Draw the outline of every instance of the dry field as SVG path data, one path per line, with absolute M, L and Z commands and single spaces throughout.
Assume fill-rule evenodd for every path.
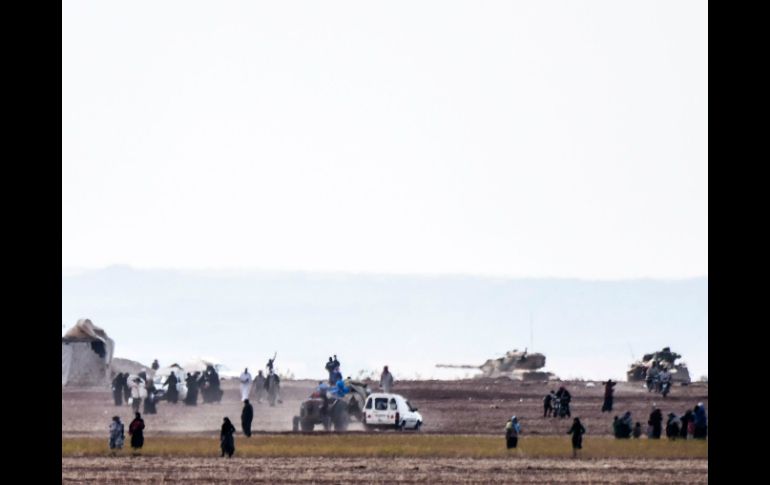
M 708 466 L 706 460 L 665 460 L 655 461 L 632 459 L 609 459 L 587 460 L 508 458 L 481 459 L 417 458 L 337 458 L 315 457 L 243 458 L 175 458 L 153 457 L 118 458 L 90 457 L 75 458 L 63 457 L 62 484 L 176 483 L 195 484 L 222 483 L 234 484 L 249 483 L 414 483 L 591 483 L 708 483 Z
M 313 381 L 285 381 L 283 388 L 284 403 L 273 408 L 255 402 L 254 436 L 248 440 L 237 430 L 235 458 L 218 458 L 218 430 L 224 416 L 229 416 L 238 429 L 241 406 L 237 382 L 225 381 L 223 403 L 193 406 L 159 403 L 157 415 L 146 416 L 146 443 L 141 456 L 133 457 L 126 448 L 116 457 L 107 457 L 107 430 L 111 416 L 118 414 L 127 424 L 133 416 L 129 406 L 115 407 L 108 389 L 62 389 L 62 483 L 347 483 L 360 480 L 377 483 L 443 482 L 448 483 L 494 482 L 581 483 L 706 483 L 708 479 L 708 442 L 655 440 L 616 440 L 610 437 L 612 416 L 631 410 L 635 420 L 645 423 L 655 401 L 665 414 L 673 410 L 678 414 L 702 401 L 708 406 L 708 386 L 703 384 L 674 388 L 666 401 L 636 385 L 621 383 L 616 387 L 615 412 L 601 414 L 602 386 L 586 387 L 584 382 L 528 383 L 489 379 L 485 380 L 396 382 L 396 389 L 420 409 L 425 421 L 421 433 L 386 431 L 366 433 L 356 424 L 344 435 L 317 433 L 310 435 L 291 433 L 291 418 L 313 386 Z M 568 458 L 571 451 L 566 431 L 572 421 L 542 417 L 542 395 L 562 384 L 573 393 L 572 416 L 579 416 L 588 430 L 580 460 Z M 524 431 L 518 450 L 505 451 L 502 433 L 505 420 L 513 414 L 520 417 Z
M 645 425 L 653 404 L 657 404 L 666 416 L 671 410 L 679 415 L 699 402 L 704 402 L 708 411 L 708 386 L 702 384 L 674 388 L 665 401 L 657 394 L 649 393 L 638 384 L 620 383 L 616 386 L 614 413 L 601 413 L 603 390 L 600 384 L 588 389 L 583 382 L 545 383 L 514 382 L 506 379 L 474 379 L 457 381 L 405 381 L 396 383 L 395 392 L 402 394 L 418 407 L 424 419 L 422 432 L 453 434 L 501 434 L 506 420 L 513 414 L 518 415 L 525 435 L 563 435 L 571 425 L 571 419 L 542 418 L 542 397 L 551 389 L 564 384 L 573 395 L 572 416 L 579 416 L 590 435 L 611 435 L 612 416 L 631 410 L 634 420 Z M 224 416 L 228 416 L 238 427 L 241 406 L 237 381 L 223 381 L 225 394 L 221 403 L 192 406 L 162 402 L 158 404 L 158 414 L 144 416 L 148 434 L 166 434 L 212 432 L 218 430 Z M 115 407 L 109 389 L 79 389 L 65 388 L 62 392 L 62 436 L 105 436 L 111 417 L 117 414 L 127 423 L 133 416 L 129 406 Z M 291 431 L 293 416 L 298 413 L 300 403 L 312 390 L 314 381 L 286 381 L 283 386 L 284 403 L 272 408 L 265 403 L 254 405 L 253 430 L 271 432 Z M 349 429 L 360 430 L 364 428 L 354 425 Z

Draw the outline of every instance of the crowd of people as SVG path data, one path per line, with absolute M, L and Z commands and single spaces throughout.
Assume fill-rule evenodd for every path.
M 115 405 L 123 405 L 124 400 L 131 403 L 136 416 L 129 425 L 129 433 L 133 450 L 136 454 L 143 446 L 145 425 L 138 410 L 140 403 L 144 401 L 144 414 L 155 414 L 158 392 L 155 388 L 152 379 L 147 379 L 145 375 L 130 379 L 128 372 L 115 376 L 112 387 Z M 647 421 L 647 439 L 660 439 L 663 434 L 670 439 L 706 439 L 708 434 L 707 417 L 704 404 L 699 402 L 692 410 L 688 409 L 680 416 L 671 411 L 664 419 L 662 410 L 654 405 Z M 241 426 L 244 436 L 251 437 L 254 412 L 249 399 L 252 387 L 256 388 L 257 402 L 261 402 L 269 377 L 274 375 L 275 354 L 267 363 L 268 378 L 260 371 L 254 380 L 246 367 L 240 377 L 242 403 Z M 203 395 L 203 403 L 221 399 L 222 392 L 218 375 L 211 365 L 202 375 L 198 372 L 187 374 L 187 394 L 184 400 L 185 404 L 195 405 L 199 389 Z M 350 377 L 343 381 L 339 358 L 335 355 L 324 365 L 328 375 L 328 382 L 320 381 L 313 395 L 326 396 L 328 392 L 337 397 L 343 397 L 350 391 L 349 386 Z M 543 398 L 544 410 L 543 417 L 571 417 L 570 405 L 573 395 L 563 386 L 556 390 L 552 390 Z M 642 426 L 640 422 L 634 423 L 631 411 L 627 411 L 621 416 L 614 416 L 612 424 L 613 436 L 619 439 L 642 438 Z M 225 416 L 220 432 L 221 456 L 232 457 L 235 451 L 234 435 L 236 430 L 229 418 Z M 109 427 L 109 448 L 113 454 L 124 446 L 124 425 L 118 416 L 114 416 Z M 522 429 L 519 419 L 515 415 L 505 423 L 506 448 L 516 449 Z M 577 451 L 581 449 L 586 428 L 576 416 L 566 434 L 571 434 L 573 457 L 577 457 Z M 601 412 L 612 412 L 614 401 L 614 389 L 617 383 L 610 379 L 604 383 L 604 397 Z M 168 390 L 164 396 L 169 403 L 177 403 L 176 376 L 172 371 L 163 384 Z M 384 392 L 392 392 L 394 379 L 387 366 L 384 367 L 378 384 Z M 153 370 L 157 370 L 157 359 L 153 364 Z
M 708 422 L 704 404 L 700 402 L 692 410 L 688 409 L 680 416 L 673 412 L 668 413 L 665 420 L 665 429 L 663 412 L 655 405 L 649 416 L 647 423 L 647 438 L 652 439 L 660 439 L 664 432 L 667 439 L 706 439 L 708 434 Z M 640 438 L 642 434 L 642 426 L 640 421 L 632 425 L 633 419 L 630 411 L 626 411 L 621 417 L 615 416 L 612 425 L 614 436 L 619 439 Z

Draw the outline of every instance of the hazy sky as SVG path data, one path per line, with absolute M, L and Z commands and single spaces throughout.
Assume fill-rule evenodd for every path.
M 141 267 L 240 268 L 482 274 L 592 278 L 683 277 L 708 274 L 707 135 L 707 3 L 702 1 L 454 1 L 368 2 L 124 2 L 70 1 L 62 3 L 62 267 L 97 267 L 118 263 Z

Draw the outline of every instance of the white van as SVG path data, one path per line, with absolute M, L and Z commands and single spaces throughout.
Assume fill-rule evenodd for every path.
M 399 430 L 408 428 L 416 430 L 419 430 L 423 422 L 422 417 L 415 407 L 413 407 L 402 395 L 387 393 L 372 393 L 368 397 L 364 406 L 363 413 L 363 421 L 366 428 L 371 429 L 385 427 L 393 427 Z

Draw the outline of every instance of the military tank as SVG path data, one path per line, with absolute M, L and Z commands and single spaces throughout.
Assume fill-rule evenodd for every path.
M 476 377 L 482 378 L 493 378 L 506 377 L 515 380 L 551 380 L 554 376 L 552 373 L 539 370 L 545 367 L 546 359 L 545 355 L 541 353 L 530 353 L 526 350 L 522 351 L 515 349 L 507 352 L 503 357 L 493 359 L 489 359 L 481 365 L 463 365 L 439 364 L 435 367 L 444 368 L 457 368 L 476 369 L 481 370 L 481 374 Z
M 648 371 L 654 367 L 667 369 L 671 374 L 672 382 L 676 382 L 688 384 L 692 382 L 686 364 L 682 363 L 677 364 L 676 360 L 681 358 L 681 355 L 671 351 L 669 347 L 664 347 L 662 350 L 647 354 L 644 354 L 641 360 L 631 364 L 630 368 L 627 372 L 627 380 L 630 382 L 642 382 L 646 380 Z

